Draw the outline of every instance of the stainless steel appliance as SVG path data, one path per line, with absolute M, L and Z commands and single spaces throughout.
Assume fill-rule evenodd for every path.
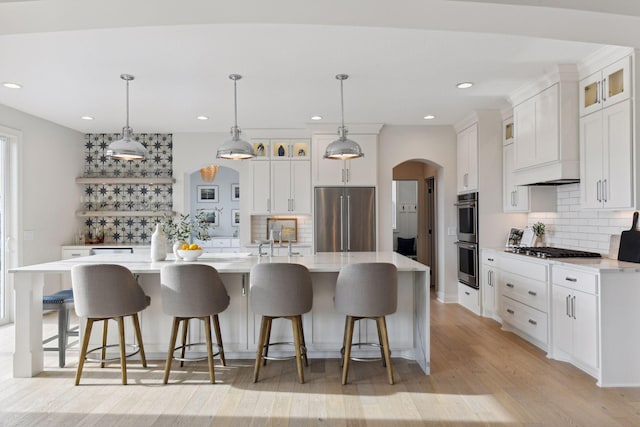
M 315 225 L 314 232 L 315 252 L 333 252 L 376 251 L 375 187 L 319 187 L 315 189 L 314 220 Z
M 478 210 L 478 193 L 469 193 L 458 195 L 458 201 L 456 205 L 458 213 L 457 235 L 458 241 L 478 243 L 478 218 L 477 214 Z
M 457 233 L 458 241 L 456 241 L 458 257 L 458 279 L 460 282 L 477 289 L 479 288 L 478 271 L 479 258 L 478 247 L 478 193 L 469 193 L 459 195 L 456 205 L 458 213 L 457 218 Z
M 513 247 L 504 251 L 541 258 L 597 258 L 601 257 L 601 254 L 592 252 L 552 247 Z

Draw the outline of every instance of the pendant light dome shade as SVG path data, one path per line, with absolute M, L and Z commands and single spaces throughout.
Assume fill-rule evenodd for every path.
M 237 95 L 236 82 L 243 77 L 237 74 L 232 74 L 228 76 L 234 83 L 234 125 L 231 129 L 231 139 L 227 140 L 218 148 L 216 156 L 218 158 L 234 160 L 243 160 L 255 157 L 251 144 L 241 139 L 240 136 L 241 131 L 237 124 Z
M 106 155 L 113 158 L 123 160 L 143 160 L 147 154 L 146 148 L 139 142 L 132 139 L 131 136 L 133 132 L 129 124 L 129 82 L 135 79 L 133 75 L 123 74 L 119 77 L 126 82 L 126 125 L 123 129 L 123 135 L 122 139 L 113 142 L 107 147 Z
M 335 76 L 340 82 L 342 123 L 338 130 L 339 138 L 328 145 L 323 158 L 342 160 L 358 158 L 365 156 L 361 148 L 358 143 L 347 138 L 348 131 L 344 124 L 344 113 L 343 90 L 343 81 L 347 79 L 349 76 L 345 74 L 339 74 Z

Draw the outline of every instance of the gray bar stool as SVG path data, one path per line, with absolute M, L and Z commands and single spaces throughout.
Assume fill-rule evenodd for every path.
M 342 385 L 346 384 L 351 356 L 351 345 L 371 345 L 371 343 L 352 343 L 355 320 L 368 319 L 375 319 L 377 325 L 379 344 L 382 356 L 387 369 L 389 384 L 393 384 L 393 372 L 391 362 L 385 316 L 397 312 L 397 268 L 391 263 L 361 263 L 347 265 L 340 270 L 337 280 L 334 303 L 337 311 L 346 315 L 343 345 L 344 354 L 343 358 Z
M 215 383 L 215 378 L 213 357 L 219 354 L 223 366 L 226 365 L 219 323 L 218 314 L 222 312 L 229 306 L 230 298 L 216 269 L 210 266 L 202 264 L 173 264 L 162 267 L 161 272 L 161 287 L 162 305 L 164 313 L 173 317 L 173 323 L 164 377 L 164 384 L 168 383 L 173 359 L 180 360 L 183 367 L 183 361 L 193 361 L 208 360 L 210 379 L 211 384 Z M 207 353 L 207 357 L 185 357 L 185 349 L 191 346 L 202 345 L 206 343 L 186 343 L 189 319 L 198 318 L 204 322 Z M 212 316 L 217 342 L 218 352 L 214 354 L 211 333 L 211 318 Z M 181 321 L 183 322 L 182 345 L 176 347 L 177 335 Z M 175 352 L 181 350 L 181 357 L 175 357 Z
M 122 384 L 127 385 L 127 377 L 126 358 L 140 353 L 143 367 L 147 367 L 139 322 L 138 313 L 150 305 L 150 297 L 146 296 L 131 271 L 121 265 L 105 264 L 89 264 L 73 266 L 71 271 L 72 285 L 77 316 L 86 318 L 86 324 L 75 381 L 75 385 L 79 384 L 85 360 L 101 362 L 101 368 L 108 362 L 119 358 L 106 359 L 106 348 L 116 346 L 107 344 L 108 320 L 113 319 L 117 321 L 119 329 L 119 341 L 122 378 Z M 131 316 L 132 318 L 138 345 L 130 345 L 136 349 L 127 355 L 124 334 L 124 316 Z M 103 333 L 102 346 L 87 351 L 93 324 L 98 321 L 103 321 Z M 88 359 L 86 355 L 101 349 L 101 359 Z
M 312 289 L 311 276 L 307 268 L 299 264 L 276 263 L 272 264 L 259 264 L 253 267 L 250 273 L 250 299 L 253 312 L 262 317 L 254 370 L 254 382 L 258 381 L 260 369 L 263 361 L 270 360 L 280 360 L 284 358 L 268 356 L 268 349 L 270 345 L 288 344 L 289 343 L 270 343 L 271 326 L 273 319 L 284 318 L 291 321 L 299 382 L 304 384 L 303 361 L 308 366 L 302 321 L 302 314 L 309 312 L 312 307 L 313 293 Z
M 72 289 L 65 289 L 50 295 L 43 296 L 43 310 L 57 311 L 58 333 L 43 340 L 43 345 L 55 340 L 59 343 L 57 347 L 44 347 L 43 350 L 48 351 L 58 351 L 59 357 L 59 368 L 65 367 L 66 361 L 66 349 L 71 345 L 77 343 L 77 340 L 70 344 L 68 340 L 68 336 L 79 336 L 78 325 L 71 327 L 69 325 L 69 315 L 74 306 L 73 292 Z

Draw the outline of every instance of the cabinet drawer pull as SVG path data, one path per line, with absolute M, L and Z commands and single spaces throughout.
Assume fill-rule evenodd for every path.
M 529 319 L 528 322 L 533 325 L 536 326 L 537 326 L 537 322 L 535 320 L 531 319 Z
M 506 283 L 506 286 L 510 288 L 514 288 L 514 285 L 510 283 Z
M 577 278 L 571 277 L 567 277 L 569 276 L 565 277 L 565 280 L 571 282 L 577 282 Z
M 512 310 L 510 309 L 505 310 L 510 314 L 512 314 L 512 315 L 516 313 Z
M 528 291 L 528 295 L 529 294 L 533 296 L 537 296 L 537 293 L 533 291 Z
M 488 261 L 492 262 L 495 260 L 492 258 L 488 258 Z
M 465 290 L 465 294 L 468 296 L 470 296 L 470 293 L 466 291 Z

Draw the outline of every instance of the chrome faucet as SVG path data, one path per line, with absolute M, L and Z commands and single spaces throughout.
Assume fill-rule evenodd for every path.
M 292 243 L 296 241 L 290 240 L 288 242 L 288 256 L 290 257 L 294 255 L 298 255 L 301 253 L 297 252 L 292 252 Z
M 257 243 L 259 244 L 258 249 L 258 256 L 260 257 L 270 255 L 267 253 L 262 251 L 263 245 L 270 241 L 264 240 L 258 240 Z M 272 254 L 272 249 L 271 252 Z

